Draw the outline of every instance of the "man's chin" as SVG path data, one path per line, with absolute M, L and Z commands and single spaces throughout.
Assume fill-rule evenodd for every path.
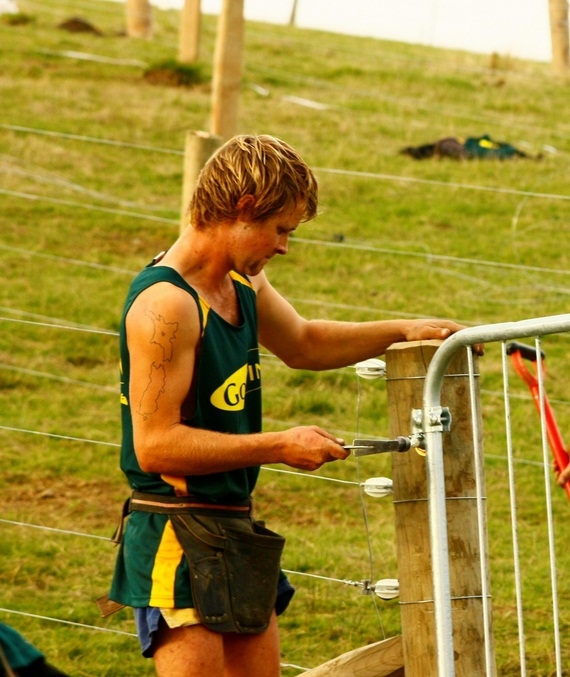
M 242 270 L 236 270 L 239 274 L 244 275 L 251 277 L 255 276 L 262 272 L 268 260 L 264 261 L 256 264 L 248 266 L 244 266 Z

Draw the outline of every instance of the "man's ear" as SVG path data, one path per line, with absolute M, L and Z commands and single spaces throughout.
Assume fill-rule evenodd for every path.
M 250 194 L 246 194 L 241 197 L 238 201 L 237 206 L 238 213 L 240 218 L 244 220 L 253 220 L 255 206 L 256 204 L 256 197 Z

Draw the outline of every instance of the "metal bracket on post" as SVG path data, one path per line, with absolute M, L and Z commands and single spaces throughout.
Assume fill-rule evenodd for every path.
M 412 434 L 419 436 L 423 439 L 426 432 L 450 432 L 452 421 L 451 413 L 448 407 L 435 406 L 428 410 L 428 422 L 424 421 L 424 413 L 422 409 L 413 409 L 411 417 L 412 423 Z
M 344 449 L 352 451 L 354 456 L 363 456 L 389 452 L 404 452 L 414 448 L 424 457 L 426 452 L 421 448 L 426 432 L 449 432 L 451 425 L 451 417 L 450 410 L 446 407 L 433 407 L 429 412 L 429 419 L 427 427 L 423 425 L 423 412 L 419 409 L 412 410 L 412 434 L 408 436 L 399 436 L 394 439 L 355 439 L 352 444 L 344 445 Z

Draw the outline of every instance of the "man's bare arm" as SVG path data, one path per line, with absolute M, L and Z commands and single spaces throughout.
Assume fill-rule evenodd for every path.
M 260 342 L 291 367 L 315 370 L 321 370 L 347 366 L 368 358 L 382 355 L 391 344 L 402 341 L 438 339 L 442 340 L 464 327 L 454 322 L 447 320 L 395 320 L 357 323 L 311 320 L 305 320 L 296 311 L 269 283 L 263 272 L 253 279 L 258 296 L 259 332 Z M 478 352 L 482 352 L 482 347 L 477 347 Z
M 184 292 L 168 285 L 157 284 L 139 296 L 128 313 L 126 329 L 131 365 L 130 398 L 132 414 L 135 449 L 139 463 L 144 471 L 178 476 L 207 474 L 269 463 L 283 463 L 299 469 L 314 470 L 326 462 L 345 458 L 349 454 L 341 445 L 343 441 L 315 426 L 293 428 L 284 432 L 234 435 L 193 428 L 182 423 L 182 411 L 191 388 L 200 336 L 199 314 L 194 301 Z

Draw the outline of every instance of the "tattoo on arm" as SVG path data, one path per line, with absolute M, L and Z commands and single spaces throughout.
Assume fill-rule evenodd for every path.
M 173 346 L 179 326 L 178 322 L 166 322 L 162 315 L 156 315 L 148 309 L 145 314 L 150 318 L 153 324 L 154 332 L 150 342 L 157 345 L 162 349 L 163 357 L 163 361 L 171 361 L 173 354 Z
M 164 393 L 164 386 L 166 378 L 166 374 L 164 366 L 153 363 L 150 370 L 148 383 L 142 395 L 138 408 L 138 412 L 143 418 L 146 421 L 150 415 L 156 412 L 158 408 L 158 401 L 161 394 Z
M 165 392 L 166 371 L 164 365 L 153 362 L 151 366 L 147 385 L 142 395 L 138 408 L 138 412 L 143 418 L 146 421 L 149 416 L 158 410 L 158 401 L 161 394 Z M 162 352 L 162 362 L 171 362 L 173 355 L 173 346 L 178 328 L 178 322 L 167 322 L 162 315 L 156 315 L 148 309 L 145 314 L 151 319 L 153 326 L 153 334 L 149 343 L 159 346 Z

